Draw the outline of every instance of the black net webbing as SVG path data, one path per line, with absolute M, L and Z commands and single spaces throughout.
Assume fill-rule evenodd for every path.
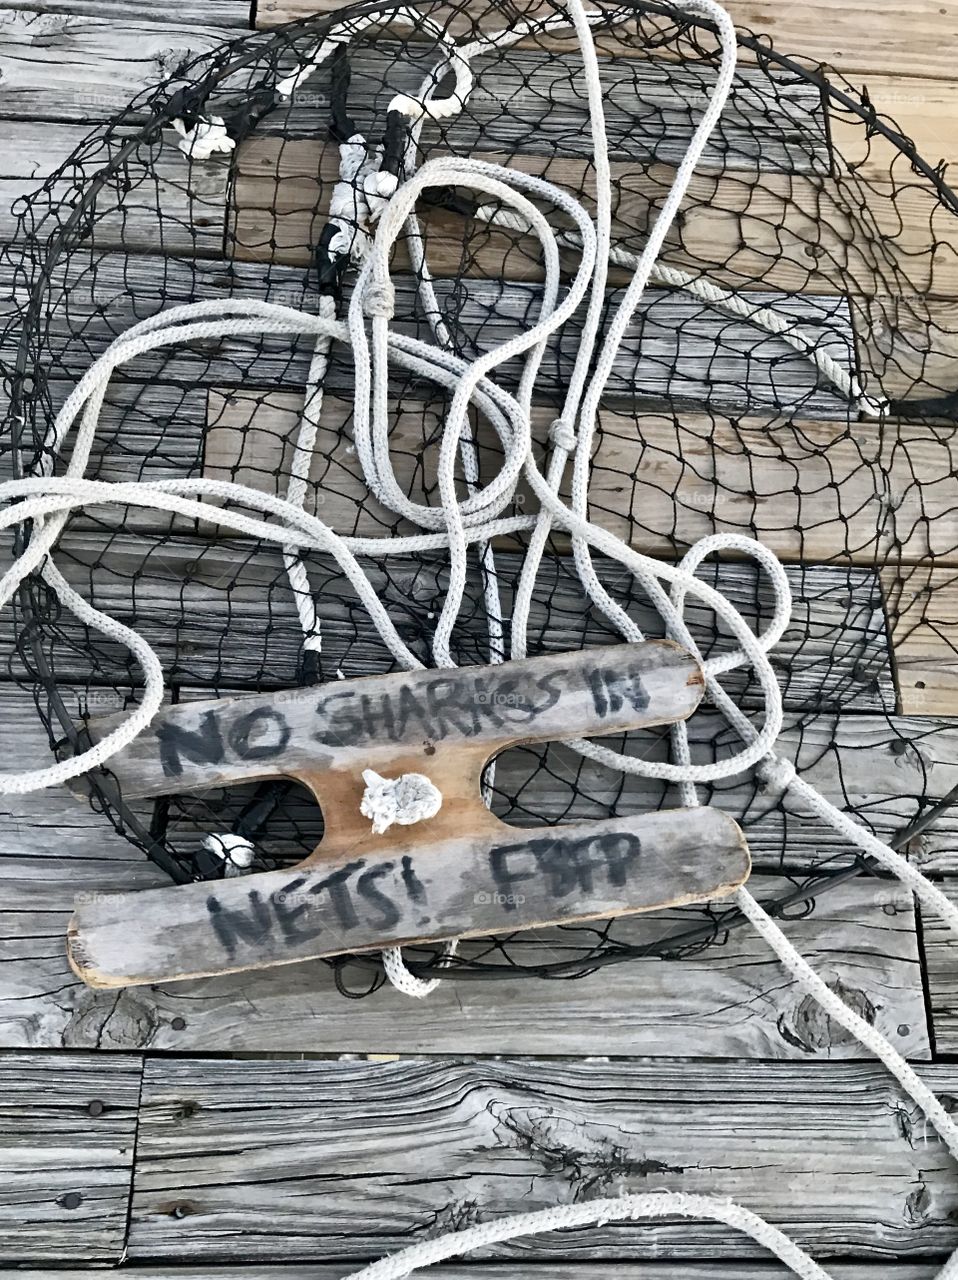
M 945 182 L 859 89 L 742 33 L 733 97 L 700 163 L 660 261 L 682 277 L 654 277 L 621 348 L 600 412 L 590 488 L 590 517 L 643 551 L 673 561 L 710 531 L 737 531 L 760 539 L 785 561 L 796 604 L 790 629 L 774 655 L 787 710 L 784 750 L 823 792 L 884 838 L 934 856 L 949 846 L 951 819 L 936 808 L 957 781 L 945 729 L 897 714 L 895 668 L 908 711 L 937 712 L 925 671 L 904 661 L 909 638 L 928 637 L 947 666 L 958 537 L 955 496 L 958 323 L 958 203 Z M 12 305 L 4 339 L 13 473 L 65 465 L 48 438 L 53 416 L 95 357 L 135 322 L 178 304 L 213 298 L 260 298 L 314 313 L 331 290 L 346 305 L 355 269 L 330 270 L 328 216 L 343 141 L 352 136 L 404 176 L 390 105 L 396 94 L 416 94 L 453 42 L 472 43 L 531 15 L 507 3 L 420 3 L 415 31 L 381 6 L 382 19 L 355 28 L 290 96 L 277 90 L 349 16 L 375 12 L 370 4 L 243 38 L 191 64 L 92 134 L 21 208 L 18 237 L 0 260 Z M 157 651 L 176 701 L 391 671 L 392 659 L 335 561 L 318 553 L 304 557 L 323 636 L 321 653 L 308 652 L 279 549 L 145 509 L 92 507 L 72 515 L 55 555 L 59 570 L 97 608 L 137 628 Z M 128 363 L 110 385 L 88 475 L 108 481 L 213 476 L 285 495 L 310 359 L 310 340 L 243 336 L 165 347 Z M 614 193 L 610 312 L 625 286 L 715 82 L 718 44 L 707 22 L 679 18 L 666 4 L 599 5 L 594 31 L 604 91 Z M 543 3 L 520 42 L 484 45 L 470 59 L 474 85 L 454 116 L 424 124 L 416 162 L 440 155 L 479 156 L 547 178 L 593 208 L 593 159 L 579 55 L 574 40 L 549 28 L 564 9 Z M 535 240 L 494 216 L 465 188 L 434 192 L 419 210 L 438 314 L 427 315 L 409 247 L 396 247 L 396 327 L 428 339 L 439 317 L 456 352 L 470 358 L 535 319 L 543 285 Z M 203 837 L 232 830 L 256 843 L 256 869 L 297 862 L 319 842 L 323 818 L 308 794 L 283 781 L 146 803 L 125 800 L 107 775 L 90 781 L 94 804 L 177 881 L 223 875 Z M 18 594 L 11 675 L 32 690 L 57 752 L 82 745 L 84 720 L 135 704 L 142 677 L 127 652 L 76 622 L 37 577 Z M 735 916 L 720 905 L 469 945 L 455 963 L 461 976 L 575 975 L 635 954 L 679 956 L 724 940 Z M 764 899 L 777 914 L 803 913 L 826 888 L 862 868 L 859 854 L 746 775 L 702 793 L 744 824 Z M 616 774 L 559 745 L 510 751 L 496 762 L 493 809 L 520 827 L 639 811 L 677 802 L 669 787 Z M 349 349 L 334 345 L 305 505 L 342 534 L 399 535 L 408 526 L 369 495 L 351 438 L 353 370 Z M 551 539 L 535 591 L 528 632 L 530 653 L 579 648 L 620 638 L 586 599 L 562 537 Z M 389 388 L 394 470 L 415 500 L 437 505 L 436 456 L 449 395 L 396 370 Z M 448 571 L 443 555 L 422 553 L 367 562 L 378 592 L 406 643 L 426 662 Z M 728 558 L 700 569 L 756 627 L 769 612 L 768 589 L 754 565 Z M 464 665 L 489 659 L 484 571 L 475 555 L 452 653 Z M 575 356 L 575 326 L 567 326 L 544 360 L 533 424 L 540 453 Z M 651 635 L 661 623 L 631 575 L 596 557 L 604 586 Z M 237 143 L 231 153 L 188 159 L 177 131 L 217 116 Z M 696 761 L 730 753 L 735 735 L 707 706 L 690 724 Z M 527 536 L 495 549 L 506 627 Z M 787 319 L 785 336 L 705 297 L 711 285 Z M 691 606 L 692 631 L 708 653 L 730 644 L 710 613 Z M 633 734 L 625 749 L 666 758 L 667 733 Z M 725 685 L 746 710 L 759 705 L 754 680 L 735 672 Z M 838 382 L 787 337 L 800 332 L 842 372 Z M 479 433 L 479 477 L 498 470 L 499 442 Z M 408 956 L 417 973 L 436 960 L 427 949 Z M 863 415 L 863 396 L 886 403 L 879 418 Z

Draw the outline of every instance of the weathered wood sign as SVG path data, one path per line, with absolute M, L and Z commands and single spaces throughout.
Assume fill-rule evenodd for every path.
M 702 695 L 702 673 L 690 654 L 664 640 L 553 655 L 490 667 L 415 672 L 272 694 L 177 705 L 166 710 L 109 764 L 125 796 L 152 796 L 283 775 L 300 780 L 313 791 L 324 811 L 324 838 L 312 855 L 294 868 L 135 894 L 104 895 L 78 909 L 69 928 L 69 956 L 74 969 L 89 985 L 113 987 L 239 971 L 410 942 L 499 933 L 559 922 L 608 917 L 726 895 L 745 881 L 750 857 L 735 822 L 712 809 L 668 811 L 526 831 L 504 825 L 480 801 L 480 777 L 487 760 L 513 744 L 607 734 L 674 722 L 692 713 Z M 376 835 L 360 810 L 368 768 L 391 780 L 409 772 L 425 775 L 442 794 L 435 816 Z

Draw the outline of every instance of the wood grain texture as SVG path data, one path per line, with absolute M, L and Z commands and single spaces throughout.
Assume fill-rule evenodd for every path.
M 837 9 L 829 0 L 807 0 L 792 9 L 764 4 L 759 0 L 731 0 L 727 7 L 735 22 L 770 36 L 778 50 L 837 67 L 838 71 L 895 74 L 906 66 L 909 74 L 949 79 L 955 70 L 952 61 L 944 54 L 958 35 L 958 8 L 952 0 L 853 0 Z
M 121 204 L 109 190 L 96 206 L 95 238 L 97 247 L 154 253 L 160 245 L 165 253 L 214 257 L 222 253 L 226 222 L 229 166 L 221 156 L 191 167 L 170 136 L 160 142 L 144 143 L 124 170 L 131 178 Z M 42 218 L 47 235 L 68 216 L 75 194 L 75 187 L 104 167 L 136 130 L 118 127 L 110 136 L 109 146 L 85 146 L 78 157 L 73 154 L 91 132 L 88 124 L 30 119 L 5 120 L 0 143 L 0 237 L 10 241 L 22 232 L 18 218 L 24 208 L 25 197 L 33 197 L 27 230 L 35 229 Z M 69 177 L 54 184 L 50 190 L 36 195 L 43 181 L 72 156 Z
M 812 0 L 795 7 L 772 6 L 753 0 L 730 0 L 726 6 L 736 24 L 770 35 L 779 52 L 833 65 L 840 70 L 894 75 L 902 70 L 905 50 L 909 75 L 949 79 L 955 70 L 949 52 L 958 36 L 958 7 L 953 0 L 876 0 L 852 0 L 838 9 L 828 0 Z M 259 27 L 270 27 L 317 13 L 334 11 L 339 6 L 332 0 L 258 0 L 256 20 Z M 489 8 L 484 0 L 480 10 Z
M 891 554 L 899 564 L 922 563 L 932 554 L 942 566 L 958 561 L 958 509 L 951 475 L 958 467 L 958 442 L 947 428 L 897 422 L 828 423 L 759 417 L 641 412 L 635 418 L 606 407 L 599 413 L 590 484 L 590 518 L 646 554 L 671 557 L 676 549 L 714 532 L 734 532 L 757 538 L 784 560 L 844 562 L 869 566 Z M 276 496 L 285 495 L 303 403 L 303 394 L 239 389 L 210 393 L 203 473 L 211 478 L 243 483 Z M 381 536 L 385 528 L 413 531 L 370 496 L 351 441 L 352 401 L 326 396 L 307 491 L 307 507 L 340 533 Z M 398 483 L 419 501 L 435 500 L 436 444 L 442 429 L 441 405 L 418 407 L 405 400 L 390 404 L 390 452 Z M 477 433 L 481 475 L 493 476 L 502 460 L 491 432 L 480 423 Z M 532 418 L 534 448 L 544 451 L 553 414 L 539 409 Z M 519 486 L 517 506 L 534 500 L 524 485 Z
M 797 294 L 870 296 L 883 294 L 950 298 L 958 291 L 958 228 L 955 217 L 924 179 L 897 175 L 878 181 L 843 164 L 830 178 L 772 172 L 755 174 L 698 170 L 691 179 L 680 217 L 669 231 L 661 261 L 737 290 L 774 289 Z M 287 139 L 260 133 L 238 148 L 232 252 L 242 260 L 304 265 L 318 238 L 338 168 L 338 151 L 313 137 Z M 428 262 L 437 275 L 457 273 L 535 281 L 543 274 L 531 239 L 463 220 L 458 214 L 422 211 Z M 651 221 L 669 192 L 676 173 L 665 164 L 612 161 L 611 170 L 616 189 L 612 227 L 614 243 L 635 253 L 642 249 Z M 478 157 L 540 176 L 590 202 L 594 182 L 587 162 L 575 156 L 500 153 L 490 141 Z M 614 267 L 611 282 L 627 283 L 629 275 Z M 451 136 L 437 154 L 457 149 Z
M 609 379 L 606 401 L 645 405 L 668 398 L 693 405 L 726 406 L 744 414 L 776 408 L 808 417 L 848 420 L 848 403 L 834 388 L 818 386 L 815 366 L 781 339 L 764 338 L 757 358 L 755 326 L 717 313 L 687 294 L 649 289 L 627 331 Z M 315 311 L 318 300 L 306 271 L 274 265 L 265 279 L 261 264 L 209 260 L 191 264 L 171 258 L 106 253 L 98 259 L 96 273 L 61 267 L 54 269 L 53 299 L 65 288 L 70 292 L 69 318 L 54 313 L 46 337 L 51 379 L 82 377 L 93 358 L 132 323 L 175 303 L 225 296 L 258 298 Z M 222 388 L 240 385 L 302 389 L 308 370 L 310 344 L 304 339 L 264 338 L 251 342 L 235 338 L 161 350 L 139 358 L 127 365 L 128 377 Z M 456 279 L 435 279 L 436 295 L 444 307 L 457 291 L 455 307 L 463 332 L 484 350 L 510 336 L 536 312 L 541 291 L 538 285 L 470 278 L 459 295 Z M 854 362 L 849 307 L 838 297 L 798 297 L 754 293 L 800 323 L 809 336 L 821 336 L 826 349 L 846 368 Z M 543 388 L 564 386 L 574 361 L 579 331 L 574 318 L 546 351 L 540 380 Z M 432 340 L 431 331 L 416 298 L 413 278 L 396 277 L 396 329 Z M 333 393 L 352 393 L 354 378 L 350 361 L 341 350 L 328 369 L 326 388 Z M 0 268 L 0 283 L 14 306 L 24 300 L 24 286 L 8 265 Z M 499 366 L 498 377 L 504 386 L 517 386 L 519 366 L 515 361 Z M 621 299 L 621 291 L 609 291 L 610 305 Z
M 953 1161 L 877 1065 L 682 1064 L 550 1061 L 299 1062 L 285 1072 L 280 1062 L 150 1061 L 146 1066 L 130 1238 L 130 1257 L 228 1259 L 234 1248 L 228 1237 L 242 1221 L 244 1254 L 251 1260 L 369 1257 L 504 1213 L 628 1191 L 664 1188 L 733 1196 L 820 1254 L 897 1257 L 948 1250 L 958 1237 L 951 1215 L 956 1199 Z M 757 1248 L 722 1226 L 686 1223 L 606 1227 L 530 1238 L 489 1249 L 486 1257 L 599 1262 L 673 1255 L 744 1259 L 760 1255 Z M 932 1086 L 950 1097 L 958 1078 L 954 1067 L 925 1067 L 922 1074 Z
M 0 1056 L 0 1257 L 5 1262 L 61 1261 L 65 1256 L 103 1262 L 118 1262 L 124 1244 L 142 1063 L 137 1056 L 106 1058 L 89 1055 L 61 1056 L 14 1054 Z M 103 1105 L 91 1110 L 93 1101 Z
M 201 983 L 124 991 L 94 991 L 82 985 L 68 967 L 64 939 L 72 909 L 100 894 L 136 891 L 166 884 L 165 876 L 82 802 L 63 789 L 24 797 L 8 797 L 0 807 L 0 868 L 5 906 L 0 919 L 0 1047 L 135 1049 L 221 1051 L 580 1053 L 585 1042 L 592 1052 L 686 1056 L 690 1042 L 705 1057 L 844 1058 L 860 1055 L 858 1046 L 820 1015 L 812 1003 L 786 981 L 768 948 L 749 930 L 733 933 L 726 945 L 680 962 L 640 961 L 614 967 L 581 982 L 458 983 L 413 1006 L 388 988 L 358 1005 L 340 996 L 325 965 L 312 964 Z M 928 1049 L 911 898 L 886 885 L 858 882 L 823 898 L 813 916 L 788 923 L 788 934 L 834 986 L 912 1058 L 926 1057 Z M 0 746 L 31 764 L 44 762 L 44 738 L 28 695 L 0 685 Z M 870 814 L 891 811 L 880 831 L 893 824 L 902 799 L 874 793 L 872 766 L 877 754 L 865 748 L 825 757 L 815 783 L 842 774 L 851 793 L 855 769 L 860 783 L 852 802 L 868 801 Z M 537 821 L 562 817 L 568 810 L 568 789 L 554 780 L 568 776 L 559 764 L 527 799 L 540 811 Z M 666 913 L 661 920 L 638 920 L 617 925 L 617 935 L 639 943 L 694 922 L 682 913 Z M 822 828 L 791 819 L 789 829 L 793 863 L 822 854 Z M 781 822 L 751 824 L 748 836 L 774 861 L 780 856 Z M 530 944 L 546 959 L 565 956 L 582 938 L 557 933 Z M 581 812 L 602 814 L 603 778 L 581 778 L 581 787 L 596 803 Z M 523 760 L 502 758 L 503 787 L 521 786 Z M 778 896 L 786 885 L 767 876 L 754 882 L 759 897 Z M 623 811 L 642 811 L 649 798 L 623 799 Z M 364 988 L 366 974 L 347 971 L 348 986 Z M 748 796 L 723 800 L 740 812 Z M 943 745 L 949 736 L 941 731 L 929 741 Z M 509 819 L 523 821 L 521 804 Z M 529 941 L 519 949 L 528 961 Z
M 929 1006 L 936 1053 L 944 1055 L 958 1055 L 958 942 L 947 926 L 932 913 L 922 909 L 922 963 L 928 986 Z M 948 867 L 951 874 L 941 882 L 940 887 L 954 901 L 958 901 L 958 879 L 954 874 L 958 866 L 954 841 Z
M 136 600 L 136 625 L 156 651 L 170 682 L 233 691 L 256 680 L 282 689 L 300 681 L 302 633 L 279 552 L 261 552 L 240 541 L 215 543 L 199 538 L 158 539 L 152 547 L 129 535 L 75 532 L 64 537 L 58 564 L 68 580 L 107 613 L 129 615 L 131 579 L 142 576 Z M 786 705 L 866 710 L 891 709 L 895 697 L 881 596 L 874 573 L 858 568 L 789 566 L 786 570 L 793 593 L 793 622 L 775 652 Z M 308 565 L 323 617 L 322 677 L 377 675 L 393 669 L 392 659 L 337 568 L 327 558 L 311 556 Z M 562 556 L 545 565 L 532 603 L 529 633 L 544 650 L 554 652 L 616 642 L 620 637 L 592 612 L 585 612 L 581 587 Z M 378 594 L 401 625 L 409 623 L 415 634 L 431 634 L 446 589 L 443 563 L 427 561 L 419 565 L 391 565 L 388 573 L 371 573 Z M 767 584 L 750 565 L 723 563 L 702 571 L 752 621 L 769 617 L 770 602 Z M 86 680 L 90 670 L 83 631 L 67 616 L 57 626 L 64 639 L 55 656 L 60 680 Z M 467 666 L 486 662 L 488 641 L 483 614 L 466 614 L 453 639 L 458 662 Z M 662 626 L 642 599 L 629 596 L 629 581 L 599 560 L 606 587 L 653 636 Z M 115 679 L 125 688 L 132 678 L 123 652 L 100 647 L 101 679 Z M 521 563 L 517 553 L 498 553 L 505 617 L 511 614 L 511 587 Z M 686 613 L 695 635 L 712 634 L 711 614 L 691 602 Z M 727 683 L 752 708 L 760 697 L 752 681 L 732 676 Z M 14 636 L 11 613 L 0 616 L 0 638 L 11 653 Z M 467 584 L 471 599 L 482 593 L 478 571 L 470 571 Z
M 184 6 L 173 6 L 163 0 L 34 0 L 28 7 L 32 13 L 90 16 L 102 19 L 147 19 L 153 22 L 181 25 L 194 19 L 201 22 L 213 22 L 222 27 L 250 28 L 251 6 L 249 0 L 198 0 Z M 0 10 L 22 11 L 25 6 L 15 0 L 2 0 Z
M 132 1280 L 342 1280 L 356 1270 L 353 1264 L 272 1267 L 266 1266 L 244 1267 L 240 1262 L 229 1265 L 218 1265 L 213 1273 L 209 1267 L 136 1265 L 123 1268 Z M 602 1273 L 609 1280 L 782 1280 L 781 1267 L 756 1263 L 718 1263 L 682 1261 L 638 1264 L 621 1263 L 603 1264 Z M 832 1280 L 934 1280 L 945 1260 L 943 1256 L 938 1262 L 909 1264 L 892 1262 L 877 1264 L 828 1264 Z M 484 1265 L 467 1261 L 429 1268 L 431 1280 L 502 1280 L 502 1267 L 496 1264 Z M 17 1280 L 102 1280 L 103 1270 L 30 1270 L 17 1271 Z M 589 1264 L 568 1264 L 549 1262 L 547 1280 L 595 1280 L 595 1269 Z M 509 1264 L 508 1280 L 545 1280 L 542 1266 L 534 1262 L 526 1264 L 520 1261 Z
M 906 714 L 958 715 L 958 575 L 955 570 L 918 566 L 897 571 L 889 569 L 883 572 L 882 581 L 892 623 L 892 641 L 895 651 L 900 710 Z
M 0 54 L 5 72 L 0 87 L 0 114 L 7 118 L 87 121 L 106 121 L 126 108 L 132 98 L 145 89 L 155 86 L 196 55 L 209 50 L 236 36 L 237 30 L 213 25 L 208 11 L 191 21 L 181 15 L 177 23 L 151 21 L 140 6 L 129 6 L 126 18 L 105 15 L 98 4 L 95 12 L 38 12 L 28 9 L 0 9 Z

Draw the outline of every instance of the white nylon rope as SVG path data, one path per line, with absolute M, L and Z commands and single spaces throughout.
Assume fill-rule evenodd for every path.
M 767 655 L 788 624 L 788 583 L 776 558 L 760 544 L 738 535 L 715 535 L 697 544 L 677 567 L 645 557 L 587 519 L 588 460 L 597 411 L 616 350 L 648 280 L 661 270 L 655 261 L 704 141 L 721 111 L 734 67 L 735 36 L 726 14 L 713 0 L 684 4 L 716 22 L 724 53 L 715 92 L 644 251 L 631 260 L 635 275 L 613 319 L 590 382 L 578 375 L 551 434 L 554 450 L 545 477 L 533 458 L 530 421 L 536 378 L 547 340 L 589 298 L 583 338 L 594 345 L 599 331 L 592 318 L 607 262 L 624 260 L 608 243 L 607 157 L 591 22 L 579 0 L 567 0 L 582 50 L 596 152 L 597 213 L 595 226 L 574 199 L 545 182 L 473 160 L 434 159 L 381 204 L 376 236 L 362 266 L 346 321 L 254 301 L 208 302 L 174 308 L 135 326 L 96 361 L 58 413 L 46 444 L 57 454 L 78 421 L 65 476 L 42 475 L 0 484 L 0 528 L 33 521 L 31 542 L 0 582 L 1 607 L 28 573 L 38 570 L 67 610 L 126 647 L 144 671 L 143 701 L 117 729 L 83 755 L 25 774 L 0 774 L 0 792 L 23 792 L 58 783 L 105 762 L 145 727 L 161 704 L 164 677 L 155 653 L 138 633 L 93 608 L 60 574 L 51 555 L 69 512 L 92 504 L 134 505 L 212 521 L 227 530 L 278 544 L 286 558 L 317 549 L 336 558 L 396 661 L 411 670 L 422 665 L 398 635 L 360 563 L 361 557 L 445 549 L 450 557 L 450 589 L 434 638 L 434 659 L 449 662 L 449 642 L 463 599 L 467 549 L 511 532 L 531 530 L 534 549 L 547 523 L 569 532 L 585 590 L 629 640 L 640 636 L 637 628 L 605 591 L 590 561 L 596 550 L 620 562 L 648 591 L 670 634 L 697 652 L 681 614 L 690 592 L 725 624 L 739 647 L 702 663 L 711 696 L 744 741 L 736 755 L 709 765 L 692 765 L 684 723 L 674 729 L 675 762 L 636 761 L 593 743 L 575 743 L 579 751 L 614 767 L 677 783 L 688 803 L 696 803 L 695 783 L 727 777 L 756 765 L 766 779 L 794 792 L 819 817 L 880 862 L 958 933 L 958 909 L 904 859 L 815 792 L 774 749 L 782 724 L 781 695 Z M 286 499 L 211 479 L 114 484 L 88 480 L 85 473 L 103 399 L 114 370 L 145 352 L 198 339 L 263 333 L 312 336 L 319 353 L 336 340 L 351 345 L 356 360 L 356 445 L 370 490 L 424 531 L 396 539 L 342 538 L 303 509 L 301 490 L 319 416 L 309 399 Z M 443 342 L 428 343 L 392 332 L 391 247 L 413 217 L 416 197 L 430 186 L 462 185 L 490 196 L 540 242 L 546 275 L 539 315 L 530 329 L 471 362 L 455 356 Z M 612 1220 L 681 1216 L 721 1221 L 750 1235 L 805 1280 L 829 1280 L 825 1271 L 774 1228 L 741 1207 L 703 1197 L 659 1193 L 574 1205 L 500 1220 L 422 1244 L 356 1273 L 352 1280 L 392 1280 L 447 1257 L 519 1235 Z M 397 483 L 389 458 L 387 384 L 390 362 L 453 393 L 439 451 L 440 510 L 410 502 Z M 923 1109 L 952 1153 L 958 1156 L 958 1125 L 890 1044 L 830 991 L 746 890 L 739 890 L 737 903 L 794 976 L 833 1017 L 888 1066 L 908 1095 Z M 756 636 L 725 597 L 694 575 L 706 556 L 729 549 L 753 557 L 772 582 L 776 606 L 765 630 Z M 461 503 L 455 490 L 455 464 L 470 407 L 488 422 L 503 443 L 503 468 L 484 488 L 473 482 Z M 721 689 L 717 676 L 748 664 L 764 692 L 764 720 L 756 727 Z M 572 235 L 581 257 L 575 279 L 560 303 L 557 253 Z M 522 473 L 541 504 L 537 515 L 505 516 Z M 525 357 L 518 392 L 512 396 L 493 380 L 497 366 L 516 356 Z M 577 229 L 557 232 L 523 190 L 568 216 Z M 559 481 L 571 452 L 574 471 L 570 504 L 558 498 Z M 520 582 L 530 592 L 539 558 L 532 556 Z M 309 383 L 320 393 L 324 370 L 315 355 Z M 941 1271 L 939 1280 L 958 1280 L 958 1254 Z M 513 647 L 524 652 L 527 599 Z M 739 307 L 733 296 L 720 291 L 709 299 L 722 307 Z

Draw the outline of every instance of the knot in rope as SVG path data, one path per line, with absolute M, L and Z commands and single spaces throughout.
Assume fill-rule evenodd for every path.
M 756 765 L 756 773 L 759 779 L 765 786 L 774 788 L 784 791 L 791 785 L 796 773 L 793 763 L 784 758 L 770 755 Z
M 575 449 L 577 444 L 577 437 L 572 427 L 564 419 L 558 418 L 550 426 L 549 434 L 551 442 L 557 447 L 568 453 L 572 453 Z
M 392 284 L 388 281 L 371 283 L 366 290 L 364 297 L 364 308 L 367 316 L 372 317 L 392 318 L 395 308 L 395 293 Z
M 384 834 L 392 824 L 407 826 L 433 817 L 441 810 L 442 794 L 429 778 L 419 773 L 402 774 L 397 779 L 386 779 L 370 768 L 362 774 L 366 786 L 360 805 L 360 812 L 372 821 L 373 834 Z

